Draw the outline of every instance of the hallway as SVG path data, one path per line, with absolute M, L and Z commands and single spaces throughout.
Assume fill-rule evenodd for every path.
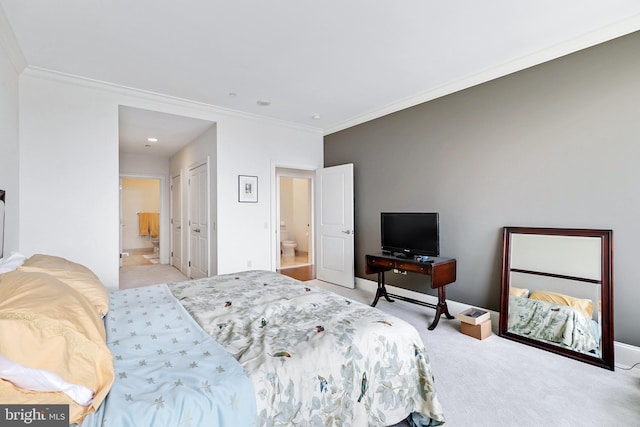
M 126 266 L 145 265 L 158 264 L 158 254 L 154 252 L 154 248 L 143 248 L 139 249 L 124 249 L 123 253 L 127 253 L 130 255 L 123 255 L 122 260 L 122 265 Z
M 120 269 L 119 276 L 119 283 L 120 289 L 125 289 L 161 283 L 183 281 L 188 280 L 187 276 L 171 265 L 152 263 L 158 258 L 154 254 L 153 249 L 140 249 L 126 250 L 123 252 L 129 252 L 129 256 L 123 256 L 123 265 Z M 315 269 L 314 265 L 308 263 L 308 255 L 305 253 L 296 253 L 296 257 L 282 257 L 282 268 L 276 271 L 279 273 L 302 281 L 315 279 Z
M 119 277 L 119 289 L 126 289 L 155 284 L 170 282 L 176 282 L 188 280 L 188 278 L 176 268 L 170 265 L 154 264 L 149 263 L 145 265 L 126 265 L 120 268 Z

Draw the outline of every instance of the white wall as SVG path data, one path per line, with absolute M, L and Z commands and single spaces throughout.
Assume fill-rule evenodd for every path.
M 19 249 L 18 225 L 19 221 L 19 207 L 18 134 L 18 77 L 21 67 L 16 64 L 15 51 L 9 44 L 12 35 L 5 33 L 11 30 L 4 23 L 5 18 L 4 13 L 0 7 L 0 58 L 0 189 L 7 191 L 6 200 L 4 243 L 4 252 L 5 256 Z
M 310 211 L 309 199 L 310 195 L 310 179 L 293 178 L 294 212 L 294 220 L 293 224 L 294 232 L 294 237 L 297 243 L 297 250 L 304 252 L 309 252 Z
M 20 250 L 27 255 L 40 252 L 55 254 L 83 264 L 92 269 L 110 289 L 118 286 L 119 209 L 118 204 L 118 105 L 124 105 L 209 120 L 217 123 L 217 151 L 218 269 L 220 273 L 246 269 L 250 260 L 253 268 L 270 268 L 272 241 L 271 189 L 272 161 L 290 165 L 323 166 L 322 135 L 319 131 L 232 113 L 213 107 L 38 70 L 28 69 L 20 77 L 20 172 Z M 259 204 L 237 203 L 237 178 L 239 174 L 257 175 L 259 179 Z
M 287 177 L 280 177 L 280 229 L 287 232 L 286 236 L 280 236 L 280 240 L 295 240 L 293 224 L 294 218 L 294 211 L 293 206 L 294 202 L 293 183 L 293 178 Z
M 296 251 L 308 252 L 309 248 L 310 214 L 310 205 L 309 201 L 310 193 L 310 179 L 306 178 L 280 177 L 280 222 L 284 221 L 289 240 L 297 241 Z
M 34 76 L 26 71 L 21 75 L 20 92 L 20 249 L 26 255 L 45 253 L 61 256 L 85 265 L 94 271 L 108 287 L 118 287 L 118 204 L 118 134 L 117 103 L 113 96 L 90 88 Z
M 284 126 L 275 127 L 266 122 L 257 120 L 249 121 L 235 116 L 218 124 L 218 244 L 218 274 L 253 269 L 271 269 L 271 265 L 275 265 L 275 250 L 279 244 L 276 233 L 279 225 L 275 223 L 275 166 L 304 169 L 315 169 L 323 167 L 323 149 L 322 134 Z M 238 175 L 251 175 L 258 176 L 258 203 L 238 203 Z

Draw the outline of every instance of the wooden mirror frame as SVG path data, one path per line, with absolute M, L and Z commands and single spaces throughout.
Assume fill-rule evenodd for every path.
M 607 369 L 614 370 L 614 351 L 613 344 L 614 330 L 613 321 L 614 317 L 613 296 L 613 230 L 554 228 L 516 227 L 505 227 L 503 231 L 503 245 L 499 335 L 508 339 L 559 354 Z M 601 332 L 601 354 L 599 358 L 563 347 L 514 333 L 508 331 L 509 291 L 510 287 L 511 273 L 520 271 L 511 268 L 511 249 L 512 239 L 515 234 L 530 234 L 556 236 L 592 237 L 601 239 L 601 252 L 600 280 L 588 280 L 577 277 L 559 275 L 552 272 L 524 271 L 524 273 L 561 279 L 566 279 L 600 284 L 601 314 L 600 322 Z

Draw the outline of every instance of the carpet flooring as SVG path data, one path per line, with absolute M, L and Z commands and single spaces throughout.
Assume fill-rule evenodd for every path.
M 495 334 L 482 341 L 459 333 L 459 321 L 442 318 L 435 330 L 429 331 L 427 327 L 433 319 L 434 310 L 402 301 L 391 303 L 380 301 L 377 308 L 403 319 L 416 327 L 426 347 L 434 373 L 438 397 L 444 409 L 447 427 L 537 427 L 541 426 L 568 427 L 594 426 L 599 427 L 640 426 L 640 368 L 628 370 L 617 368 L 613 372 L 501 338 Z M 186 276 L 173 267 L 166 265 L 144 265 L 120 268 L 120 288 L 126 288 L 170 281 L 186 280 Z M 367 304 L 373 300 L 373 294 L 362 289 L 349 289 L 312 279 L 310 283 Z M 392 427 L 405 427 L 407 422 L 401 422 Z
M 403 319 L 416 327 L 426 347 L 434 373 L 438 396 L 444 409 L 447 427 L 478 427 L 527 427 L 640 426 L 640 368 L 610 371 L 508 340 L 494 335 L 482 341 L 459 333 L 459 321 L 442 318 L 435 330 L 429 331 L 427 327 L 433 319 L 434 310 L 406 302 L 397 300 L 392 303 L 379 301 L 377 308 Z M 308 282 L 367 304 L 373 300 L 373 294 L 359 289 L 349 289 L 315 280 Z M 397 427 L 408 425 L 400 422 Z

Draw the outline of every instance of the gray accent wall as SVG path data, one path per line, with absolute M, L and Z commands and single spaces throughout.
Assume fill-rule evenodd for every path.
M 634 33 L 594 47 L 326 136 L 324 145 L 325 167 L 353 162 L 355 186 L 355 265 L 357 277 L 375 280 L 375 276 L 365 275 L 364 254 L 380 250 L 380 211 L 436 211 L 440 213 L 440 255 L 458 259 L 457 282 L 447 287 L 447 297 L 453 300 L 499 311 L 502 226 L 522 226 L 614 229 L 615 340 L 640 347 L 640 283 L 637 257 L 640 243 L 640 33 Z M 407 283 L 414 288 L 422 285 L 420 278 L 387 274 L 390 283 Z

